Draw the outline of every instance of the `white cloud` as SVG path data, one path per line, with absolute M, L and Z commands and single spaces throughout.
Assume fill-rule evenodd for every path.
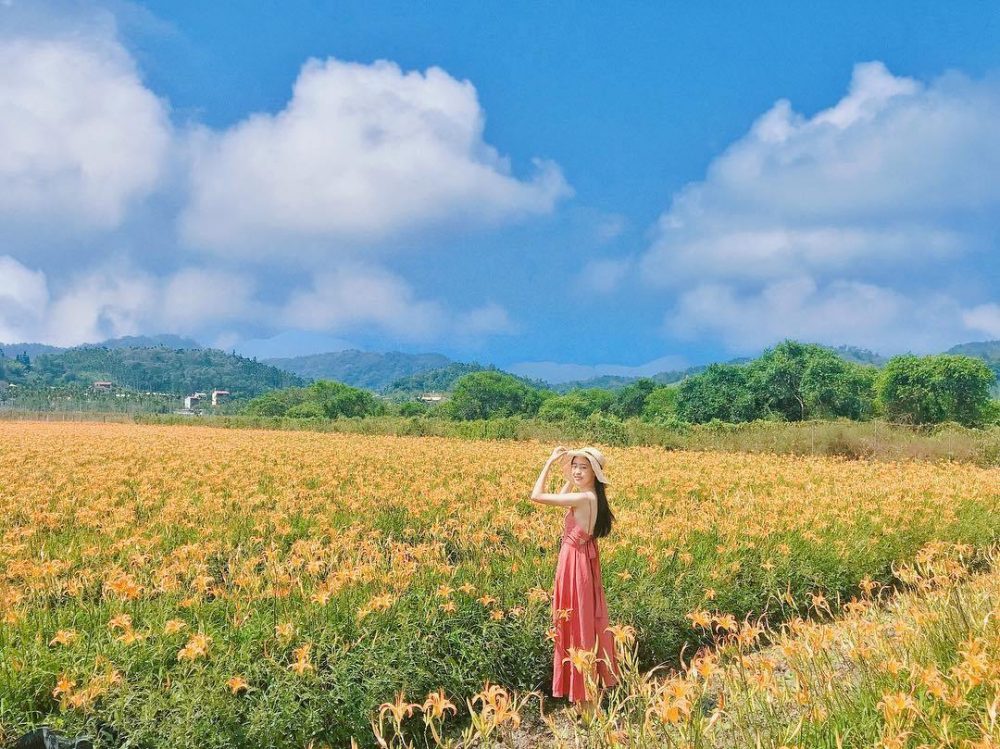
M 690 365 L 685 358 L 677 355 L 668 355 L 640 365 L 602 364 L 588 365 L 547 361 L 531 361 L 519 362 L 505 367 L 506 370 L 521 376 L 541 379 L 553 384 L 588 379 L 605 375 L 632 377 L 650 376 L 664 372 L 684 369 Z
M 1000 304 L 994 303 L 986 303 L 967 310 L 963 313 L 962 319 L 966 326 L 972 330 L 982 332 L 993 339 L 1000 339 Z
M 584 291 L 588 291 L 605 294 L 610 293 L 620 288 L 626 277 L 633 270 L 634 262 L 631 258 L 623 258 L 619 259 L 600 259 L 588 261 L 578 275 L 577 282 Z
M 787 336 L 831 342 L 881 346 L 885 352 L 952 344 L 989 315 L 963 312 L 964 305 L 943 290 L 945 276 L 960 277 L 961 264 L 978 269 L 994 264 L 1000 213 L 1000 127 L 1000 87 L 995 80 L 973 81 L 959 74 L 947 74 L 927 84 L 894 75 L 878 62 L 856 65 L 848 94 L 832 107 L 808 118 L 794 112 L 789 102 L 782 99 L 709 166 L 705 179 L 682 188 L 659 220 L 654 240 L 638 264 L 649 286 L 675 290 L 679 298 L 666 319 L 667 329 L 677 334 L 712 334 L 742 352 Z
M 247 278 L 210 269 L 186 267 L 163 279 L 138 269 L 123 258 L 117 258 L 84 271 L 72 274 L 62 283 L 52 285 L 44 272 L 29 269 L 10 256 L 0 256 L 0 340 L 7 342 L 39 342 L 67 346 L 119 336 L 154 332 L 189 333 L 235 320 L 254 320 L 266 317 L 266 309 L 252 300 L 253 286 Z
M 7 240 L 12 256 L 0 256 L 0 338 L 70 345 L 140 332 L 176 332 L 233 345 L 249 331 L 265 336 L 286 326 L 332 337 L 342 330 L 370 327 L 410 340 L 477 339 L 517 329 L 504 308 L 491 302 L 469 310 L 454 310 L 441 300 L 423 298 L 405 280 L 376 265 L 329 257 L 331 253 L 372 247 L 386 241 L 415 244 L 447 229 L 488 226 L 548 212 L 571 191 L 556 164 L 536 159 L 532 176 L 514 177 L 509 161 L 483 140 L 484 116 L 474 86 L 434 67 L 422 72 L 405 72 L 387 60 L 368 65 L 313 59 L 304 64 L 286 108 L 275 114 L 255 114 L 225 131 L 199 126 L 175 131 L 168 117 L 168 105 L 144 85 L 135 62 L 118 38 L 118 18 L 124 10 L 146 25 L 151 19 L 128 4 L 115 12 L 91 3 L 68 6 L 44 2 L 0 11 L 0 237 Z M 207 248 L 230 254 L 236 262 L 267 257 L 286 265 L 291 278 L 305 265 L 313 272 L 311 287 L 284 292 L 288 301 L 264 302 L 257 296 L 275 297 L 272 278 L 215 267 L 184 267 L 166 275 L 143 269 L 177 264 L 172 254 Z M 174 228 L 201 247 L 193 248 L 174 237 Z
M 808 276 L 797 276 L 768 282 L 761 289 L 742 293 L 732 285 L 708 282 L 683 293 L 665 321 L 667 331 L 685 340 L 707 335 L 718 337 L 733 352 L 752 353 L 785 337 L 833 345 L 848 344 L 862 346 L 885 353 L 896 353 L 906 350 L 922 353 L 938 352 L 969 338 L 971 326 L 962 324 L 964 312 L 959 303 L 946 294 L 932 292 L 910 296 L 886 287 L 862 282 L 837 280 L 821 285 Z
M 596 235 L 599 241 L 604 242 L 608 242 L 618 237 L 628 228 L 629 222 L 626 216 L 619 214 L 610 214 L 603 217 L 599 222 L 596 228 Z
M 551 211 L 558 199 L 571 193 L 556 164 L 535 160 L 536 174 L 526 182 L 512 176 L 509 162 L 483 141 L 484 115 L 471 82 L 456 80 L 439 68 L 404 73 L 396 64 L 384 60 L 368 65 L 331 60 L 310 60 L 303 66 L 287 107 L 277 114 L 257 113 L 223 133 L 204 132 L 194 144 L 191 171 L 191 200 L 181 221 L 186 238 L 195 245 L 234 255 L 264 257 L 280 242 L 294 242 L 297 252 L 325 254 L 347 245 L 370 244 L 448 225 L 485 225 Z
M 508 334 L 517 332 L 518 327 L 510 318 L 506 309 L 495 302 L 490 302 L 457 317 L 454 327 L 457 335 L 465 337 L 477 337 L 499 333 Z
M 513 328 L 506 311 L 497 304 L 491 303 L 462 314 L 454 312 L 437 300 L 420 299 L 405 280 L 381 267 L 357 263 L 343 263 L 334 270 L 317 273 L 313 279 L 312 288 L 295 292 L 280 311 L 277 321 L 281 325 L 300 330 L 344 331 L 367 326 L 374 326 L 401 339 L 412 341 L 428 341 L 454 335 L 465 337 L 510 332 Z
M 162 173 L 172 137 L 165 105 L 143 85 L 128 53 L 114 39 L 68 35 L 50 38 L 0 36 L 0 173 L 0 217 L 7 223 L 68 222 L 72 227 L 108 229 L 121 224 L 129 207 L 153 191 Z
M 48 291 L 44 273 L 26 268 L 10 256 L 0 256 L 0 342 L 26 342 L 21 336 L 23 330 L 31 330 L 37 325 L 41 312 L 48 304 Z
M 170 330 L 196 331 L 202 325 L 237 319 L 254 320 L 262 316 L 263 311 L 254 301 L 256 283 L 248 275 L 221 270 L 189 267 L 178 271 L 165 281 L 162 292 L 162 323 Z

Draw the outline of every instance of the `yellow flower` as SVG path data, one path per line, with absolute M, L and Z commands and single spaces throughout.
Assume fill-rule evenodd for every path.
M 74 630 L 58 630 L 54 637 L 49 641 L 49 645 L 62 645 L 67 646 L 75 642 L 79 639 L 79 634 Z
M 129 630 L 132 626 L 132 619 L 130 615 L 126 613 L 123 613 L 110 619 L 108 623 L 108 628 L 112 630 L 118 629 Z
M 454 591 L 456 589 L 446 584 L 440 584 L 435 593 L 436 597 L 446 598 L 450 597 Z
M 193 661 L 206 656 L 212 639 L 203 633 L 196 633 L 191 636 L 183 648 L 177 653 L 178 660 L 189 660 Z
M 457 714 L 457 707 L 450 701 L 446 697 L 442 689 L 439 688 L 436 692 L 432 692 L 428 694 L 422 707 L 424 713 L 432 718 L 442 718 L 446 710 L 451 710 L 453 714 Z
M 310 653 L 312 645 L 307 643 L 293 650 L 293 655 L 295 659 L 289 666 L 296 673 L 301 676 L 307 671 L 315 669 L 310 661 Z
M 615 641 L 620 644 L 630 645 L 635 639 L 636 631 L 631 625 L 612 625 L 607 628 L 612 634 Z
M 707 611 L 701 610 L 695 610 L 685 615 L 685 617 L 691 620 L 692 626 L 699 627 L 706 629 L 710 628 L 712 623 L 712 616 Z
M 56 685 L 52 692 L 53 698 L 58 698 L 62 695 L 67 695 L 71 693 L 76 682 L 64 674 L 60 674 L 57 680 Z
M 181 631 L 188 626 L 183 620 L 177 619 L 172 619 L 165 622 L 164 627 L 164 635 L 171 635 Z
M 731 614 L 719 614 L 713 616 L 713 620 L 716 624 L 718 629 L 724 630 L 730 632 L 735 631 L 738 627 L 735 617 Z
M 233 695 L 246 691 L 249 687 L 249 683 L 241 676 L 235 675 L 226 681 L 226 685 Z

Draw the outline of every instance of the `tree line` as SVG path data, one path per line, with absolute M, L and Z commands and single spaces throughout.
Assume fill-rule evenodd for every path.
M 411 400 L 401 404 L 388 403 L 369 392 L 333 381 L 317 381 L 306 387 L 296 387 L 268 392 L 247 403 L 245 411 L 254 415 L 328 418 L 394 414 L 416 416 L 425 414 L 460 420 L 492 419 L 516 416 L 553 421 L 609 418 L 622 420 L 634 418 L 663 423 L 745 422 L 759 420 L 794 421 L 841 418 L 863 421 L 877 416 L 897 423 L 926 424 L 954 421 L 970 427 L 999 422 L 1000 410 L 990 394 L 996 375 L 982 360 L 962 355 L 895 356 L 880 368 L 848 361 L 822 346 L 787 340 L 767 350 L 758 358 L 743 364 L 714 364 L 676 384 L 665 385 L 643 377 L 617 390 L 582 388 L 559 394 L 498 370 L 473 371 L 457 379 L 447 400 L 433 405 Z

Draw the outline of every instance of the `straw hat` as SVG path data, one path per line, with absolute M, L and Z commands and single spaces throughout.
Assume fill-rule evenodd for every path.
M 561 454 L 560 459 L 564 473 L 568 479 L 571 479 L 571 463 L 574 456 L 578 456 L 587 458 L 591 465 L 597 480 L 604 484 L 609 484 L 603 470 L 606 460 L 603 454 L 596 447 L 587 446 L 582 448 L 573 450 L 568 450 Z

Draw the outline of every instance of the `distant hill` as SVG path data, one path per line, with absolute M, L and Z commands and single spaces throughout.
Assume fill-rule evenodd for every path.
M 995 363 L 1000 362 L 1000 340 L 993 341 L 971 342 L 957 345 L 948 349 L 945 353 L 950 354 L 960 354 L 980 358 L 989 363 Z
M 950 348 L 944 353 L 965 355 L 982 359 L 994 373 L 995 379 L 991 392 L 994 397 L 1000 397 L 1000 340 L 993 341 L 971 342 L 957 345 Z
M 819 344 L 820 346 L 838 354 L 842 358 L 847 361 L 854 363 L 871 365 L 879 367 L 886 363 L 890 358 L 860 347 L 842 345 L 835 347 Z
M 221 389 L 229 390 L 233 398 L 252 397 L 269 390 L 306 384 L 303 379 L 293 374 L 255 360 L 209 348 L 125 347 L 114 348 L 86 346 L 39 354 L 30 358 L 29 368 L 13 359 L 14 352 L 5 350 L 5 358 L 0 359 L 0 378 L 24 386 L 43 386 L 90 385 L 97 380 L 108 380 L 116 385 L 144 392 L 170 393 L 180 396 L 194 392 Z
M 342 351 L 294 357 L 266 358 L 263 362 L 295 374 L 307 380 L 331 379 L 356 387 L 377 391 L 381 391 L 396 380 L 429 370 L 438 369 L 452 363 L 449 358 L 437 353 L 413 354 L 398 352 L 377 353 L 350 349 Z
M 577 388 L 596 388 L 614 390 L 620 389 L 642 378 L 629 376 L 604 375 L 597 377 L 560 383 L 551 387 L 558 393 L 564 393 Z M 706 369 L 708 365 L 696 365 L 691 367 L 679 370 L 672 370 L 645 377 L 661 384 L 671 384 L 700 373 Z M 752 360 L 746 357 L 739 357 L 728 360 L 727 364 L 741 364 Z
M 66 351 L 72 348 L 105 348 L 112 349 L 136 347 L 150 347 L 163 346 L 176 349 L 202 349 L 201 345 L 192 339 L 170 334 L 161 334 L 150 336 L 125 336 L 94 343 L 86 343 L 71 347 L 62 347 L 39 343 L 0 343 L 0 349 L 7 358 L 12 358 L 16 355 L 25 353 L 31 358 L 44 353 L 56 353 Z
M 417 373 L 400 378 L 390 383 L 384 390 L 385 395 L 392 397 L 409 397 L 428 392 L 447 392 L 452 389 L 456 380 L 465 375 L 473 372 L 487 370 L 485 366 L 475 363 L 453 362 L 445 366 Z
M 385 388 L 384 392 L 386 396 L 397 400 L 415 396 L 427 392 L 450 392 L 454 387 L 455 382 L 464 375 L 480 371 L 504 371 L 493 365 L 482 365 L 476 362 L 468 363 L 453 362 L 444 367 L 408 376 L 395 381 Z M 552 389 L 551 385 L 542 380 L 527 378 L 506 372 L 529 387 L 544 389 Z

